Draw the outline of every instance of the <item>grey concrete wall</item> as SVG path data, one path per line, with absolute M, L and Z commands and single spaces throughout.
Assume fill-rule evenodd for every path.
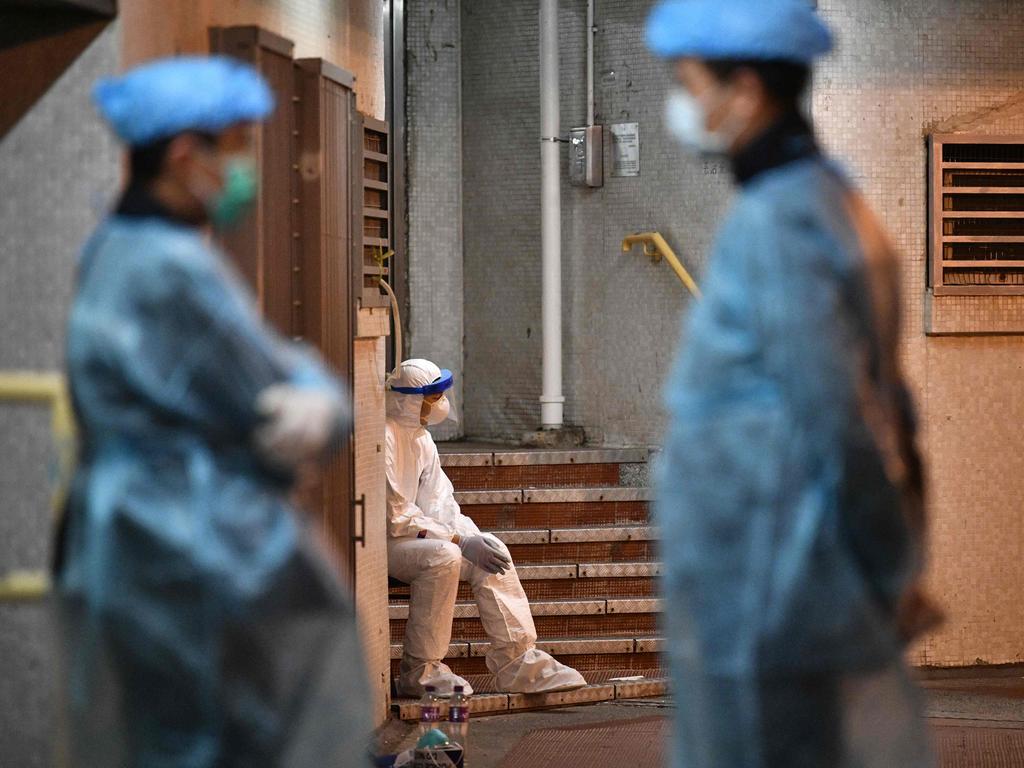
M 463 329 L 462 148 L 460 3 L 456 0 L 425 0 L 407 5 L 406 29 L 407 103 L 407 157 L 409 237 L 409 280 L 408 357 L 428 358 L 456 374 L 456 387 L 453 397 L 458 411 L 463 389 Z M 462 424 L 451 421 L 432 429 L 436 437 L 443 439 L 459 435 Z
M 109 204 L 119 182 L 119 150 L 95 114 L 89 100 L 90 86 L 97 77 L 117 70 L 119 59 L 118 30 L 112 24 L 93 42 L 11 132 L 0 141 L 0 319 L 0 369 L 54 370 L 63 367 L 64 327 L 71 294 L 77 252 Z M 53 652 L 51 626 L 45 606 L 38 604 L 0 604 L 0 657 L 3 661 L 0 689 L 0 764 L 15 766 L 43 766 L 51 763 Z M 39 407 L 0 404 L 0 501 L 0 575 L 12 569 L 44 569 L 48 561 L 51 521 L 49 498 L 52 459 L 48 413 Z
M 639 122 L 642 174 L 635 178 L 611 178 L 611 138 L 605 130 L 605 187 L 595 190 L 569 187 L 563 164 L 563 299 L 566 421 L 585 427 L 591 442 L 610 444 L 656 444 L 662 433 L 661 389 L 678 339 L 682 312 L 691 299 L 666 266 L 652 264 L 637 253 L 621 253 L 621 239 L 630 232 L 660 230 L 699 279 L 714 227 L 731 197 L 728 180 L 719 167 L 683 156 L 662 128 L 663 102 L 669 82 L 667 67 L 646 53 L 642 27 L 649 3 L 636 0 L 599 0 L 596 5 L 596 119 L 597 123 Z M 466 423 L 469 434 L 513 439 L 538 426 L 541 376 L 538 27 L 537 4 L 479 0 L 462 6 L 466 375 Z M 585 1 L 571 0 L 560 3 L 561 124 L 563 132 L 585 122 Z

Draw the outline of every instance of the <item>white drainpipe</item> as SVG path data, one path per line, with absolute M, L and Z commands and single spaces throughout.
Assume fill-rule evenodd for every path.
M 586 69 L 587 77 L 587 126 L 593 126 L 595 118 L 595 92 L 594 69 L 594 38 L 596 30 L 595 23 L 595 0 L 588 0 L 587 7 L 587 65 Z
M 541 204 L 543 375 L 541 403 L 541 429 L 557 429 L 563 426 L 562 357 L 561 267 L 560 139 L 559 108 L 559 73 L 558 0 L 540 0 L 540 59 L 541 181 L 542 185 Z

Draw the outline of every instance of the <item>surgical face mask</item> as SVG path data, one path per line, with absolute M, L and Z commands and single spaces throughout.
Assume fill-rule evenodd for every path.
M 238 223 L 251 208 L 256 199 L 258 188 L 258 178 L 255 165 L 252 159 L 246 156 L 234 156 L 225 163 L 224 185 L 220 193 L 212 200 L 213 206 L 210 212 L 211 220 L 217 227 L 228 228 Z
M 727 153 L 735 137 L 719 132 L 708 131 L 706 127 L 706 113 L 700 102 L 683 88 L 676 88 L 670 94 L 666 102 L 665 116 L 666 124 L 671 134 L 683 147 L 689 151 L 710 155 L 722 155 Z
M 439 400 L 429 405 L 429 411 L 427 415 L 427 425 L 434 426 L 442 423 L 447 420 L 450 414 L 450 402 L 447 397 L 443 397 Z
M 248 212 L 256 199 L 258 188 L 258 176 L 255 163 L 248 155 L 232 155 L 223 161 L 221 175 L 223 182 L 219 190 L 215 190 L 206 184 L 198 184 L 200 188 L 193 193 L 203 202 L 211 222 L 219 229 L 229 229 L 238 223 Z

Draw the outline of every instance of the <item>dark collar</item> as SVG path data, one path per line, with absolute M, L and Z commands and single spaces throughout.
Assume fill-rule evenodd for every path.
M 819 155 L 820 151 L 809 123 L 799 113 L 792 112 L 786 114 L 749 144 L 731 161 L 733 174 L 740 185 L 745 185 L 764 172 L 800 160 Z
M 202 222 L 195 222 L 171 211 L 153 196 L 146 187 L 140 184 L 129 184 L 124 191 L 115 209 L 114 213 L 119 216 L 138 218 L 157 218 L 190 227 L 200 226 Z

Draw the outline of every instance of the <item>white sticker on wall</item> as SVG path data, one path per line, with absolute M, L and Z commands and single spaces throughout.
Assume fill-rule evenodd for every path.
M 635 177 L 640 175 L 640 160 L 639 123 L 634 122 L 609 125 L 613 143 L 613 162 L 612 177 Z

